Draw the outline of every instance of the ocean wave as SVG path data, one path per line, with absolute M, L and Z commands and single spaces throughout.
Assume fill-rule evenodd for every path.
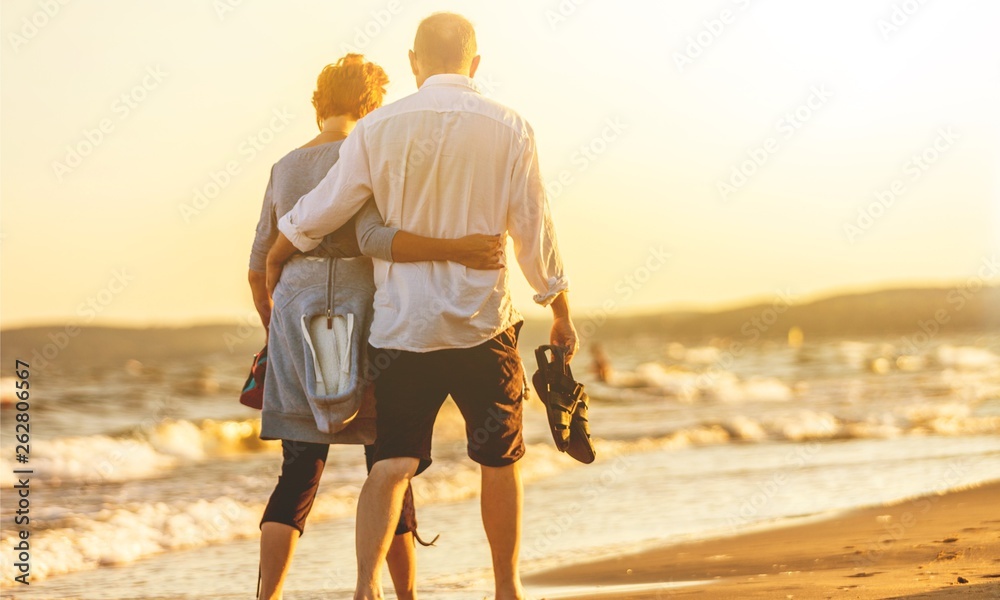
M 933 405 L 928 403 L 906 407 L 898 412 L 870 416 L 864 419 L 840 417 L 826 411 L 804 409 L 778 415 L 760 416 L 737 415 L 723 419 L 705 421 L 693 426 L 681 428 L 662 436 L 632 440 L 596 440 L 597 449 L 615 448 L 616 453 L 641 452 L 701 445 L 736 443 L 793 442 L 860 439 L 886 439 L 911 435 L 974 436 L 1000 433 L 1000 416 L 972 414 L 969 407 L 955 403 Z
M 105 566 L 126 564 L 161 553 L 195 548 L 257 536 L 266 498 L 256 502 L 222 496 L 186 502 L 135 502 L 85 515 L 68 514 L 61 517 L 56 527 L 37 530 L 31 536 L 33 583 L 57 575 Z M 461 501 L 475 496 L 480 492 L 481 470 L 470 461 L 451 463 L 443 462 L 414 482 L 414 491 L 417 505 Z M 352 516 L 355 512 L 359 486 L 339 485 L 336 489 L 318 494 L 309 518 L 310 523 Z M 532 459 L 522 462 L 522 479 L 526 484 L 547 477 L 579 464 L 548 445 L 534 444 L 527 449 Z M 12 563 L 0 560 L 0 574 L 6 587 L 17 573 Z M 4 534 L 0 542 L 5 548 L 16 543 L 14 535 Z
M 754 402 L 783 402 L 793 399 L 795 391 L 785 383 L 775 377 L 753 377 L 741 380 L 733 373 L 722 369 L 697 372 L 681 367 L 665 367 L 658 363 L 643 363 L 632 372 L 615 373 L 607 384 L 595 383 L 590 384 L 591 394 L 608 399 L 619 397 L 647 397 L 653 395 L 690 403 L 701 400 L 713 400 L 729 403 Z
M 912 401 L 858 416 L 856 408 L 847 407 L 848 415 L 833 408 L 796 408 L 798 397 L 808 397 L 808 387 L 792 387 L 775 378 L 757 377 L 741 380 L 729 372 L 721 371 L 709 379 L 687 371 L 666 368 L 650 362 L 635 369 L 652 388 L 623 388 L 597 384 L 587 384 L 596 405 L 621 401 L 662 402 L 664 398 L 687 402 L 710 400 L 731 404 L 768 402 L 773 409 L 738 412 L 730 409 L 726 419 L 705 418 L 701 424 L 675 430 L 657 440 L 655 447 L 712 443 L 882 438 L 910 435 L 974 435 L 1000 432 L 1000 417 L 974 414 L 975 404 L 1000 397 L 1000 383 L 987 374 L 951 369 L 942 372 L 941 383 L 949 400 Z M 219 457 L 235 456 L 267 450 L 277 453 L 279 443 L 259 439 L 260 419 L 237 420 L 166 420 L 119 436 L 99 435 L 57 438 L 32 445 L 31 462 L 36 480 L 47 486 L 120 483 L 167 476 L 176 468 Z M 445 425 L 440 433 L 457 439 L 464 436 L 464 426 L 457 411 L 444 411 L 439 421 Z M 438 479 L 435 485 L 456 486 L 464 492 L 435 492 L 436 496 L 459 498 L 476 486 L 459 483 L 457 473 L 454 478 Z M 0 485 L 14 484 L 12 459 L 0 456 Z M 478 473 L 469 471 L 461 477 L 478 480 Z M 336 506 L 328 514 L 341 514 Z
M 212 500 L 201 500 L 179 506 L 162 503 L 149 503 L 104 510 L 95 515 L 70 517 L 65 527 L 38 531 L 31 535 L 32 563 L 32 583 L 38 582 L 52 576 L 110 565 L 126 564 L 145 557 L 169 551 L 189 549 L 243 537 L 256 530 L 260 512 L 259 507 L 223 497 Z M 0 566 L 4 582 L 9 586 L 16 574 L 14 564 L 5 561 Z M 5 534 L 0 542 L 6 547 L 15 543 L 14 537 Z
M 206 420 L 195 422 L 184 420 L 166 419 L 152 426 L 136 430 L 120 436 L 100 435 L 63 437 L 32 444 L 31 463 L 36 477 L 51 486 L 72 483 L 112 483 L 157 477 L 180 465 L 209 458 L 256 451 L 276 446 L 277 442 L 267 442 L 259 438 L 260 419 L 222 421 Z M 0 475 L 0 483 L 6 485 L 13 482 L 12 468 L 16 468 L 10 459 L 3 457 L 0 461 L 3 471 Z
M 990 370 L 1000 367 L 1000 357 L 987 349 L 973 346 L 955 346 L 946 344 L 938 347 L 936 351 L 936 358 L 942 365 L 963 370 Z
M 861 439 L 883 439 L 911 435 L 944 435 L 948 436 L 977 435 L 1000 433 L 1000 416 L 974 415 L 969 406 L 957 403 L 932 404 L 927 403 L 902 407 L 896 411 L 877 415 L 870 415 L 863 419 L 839 417 L 824 411 L 802 410 L 790 414 L 756 420 L 742 418 L 756 424 L 749 426 L 743 423 L 742 428 L 727 428 L 735 433 L 732 439 L 742 441 L 758 441 L 770 440 L 795 442 L 818 440 Z M 745 429 L 753 432 L 750 440 L 738 434 Z
M 267 499 L 262 495 L 256 502 L 235 496 L 229 487 L 222 496 L 183 502 L 132 502 L 82 515 L 64 511 L 47 527 L 39 528 L 32 536 L 33 580 L 40 581 L 49 576 L 110 565 L 125 564 L 160 553 L 194 548 L 259 536 L 258 524 Z M 659 437 L 617 440 L 594 439 L 601 461 L 634 454 L 700 446 L 736 443 L 794 442 L 896 437 L 906 435 L 971 435 L 1000 433 L 1000 416 L 974 416 L 968 407 L 957 403 L 911 405 L 897 412 L 863 420 L 850 420 L 825 411 L 798 410 L 775 416 L 757 417 L 742 415 L 681 428 Z M 192 460 L 212 454 L 256 449 L 256 443 L 242 442 L 254 425 L 236 421 L 195 424 L 166 423 L 145 440 L 117 440 L 100 436 L 62 440 L 54 453 L 65 462 L 56 463 L 64 480 L 81 475 L 80 466 L 64 461 L 71 453 L 98 450 L 114 452 L 120 444 L 135 443 L 135 462 L 152 457 L 162 461 Z M 466 500 L 479 494 L 481 473 L 473 462 L 440 460 L 435 467 L 414 481 L 417 506 Z M 580 465 L 548 443 L 531 444 L 521 465 L 523 482 L 539 481 Z M 314 504 L 310 522 L 350 517 L 355 513 L 359 485 L 339 484 L 334 490 L 321 491 Z M 12 563 L 0 563 L 3 579 L 9 583 L 15 574 Z M 199 444 L 200 452 L 173 446 L 180 442 Z M 5 533 L 0 545 L 14 543 L 13 537 Z M 114 471 L 117 477 L 125 477 L 126 467 Z
M 16 395 L 19 390 L 17 389 L 16 384 L 19 380 L 14 377 L 0 377 L 0 406 L 15 406 L 18 400 Z
M 686 362 L 642 362 L 630 370 L 616 370 L 603 382 L 587 382 L 591 396 L 601 401 L 673 401 L 690 404 L 701 402 L 718 402 L 730 404 L 771 402 L 811 401 L 809 389 L 815 384 L 823 385 L 831 380 L 815 379 L 815 373 L 807 369 L 783 373 L 783 377 L 796 377 L 792 382 L 766 373 L 740 376 L 731 369 L 736 358 L 712 353 L 713 347 L 685 349 L 678 344 L 670 344 L 668 354 L 671 359 Z M 893 344 L 850 341 L 842 341 L 828 348 L 819 347 L 812 352 L 833 350 L 828 362 L 832 373 L 839 373 L 841 380 L 877 386 L 889 375 L 905 374 L 917 378 L 907 380 L 899 388 L 901 392 L 916 391 L 922 395 L 949 396 L 971 403 L 1000 398 L 1000 356 L 984 347 L 943 344 L 917 354 L 902 354 Z M 838 362 L 853 368 L 845 372 L 834 364 Z M 900 402 L 907 402 L 907 396 L 900 396 Z M 865 371 L 866 376 L 859 375 L 856 371 Z M 694 358 L 687 356 L 694 351 Z

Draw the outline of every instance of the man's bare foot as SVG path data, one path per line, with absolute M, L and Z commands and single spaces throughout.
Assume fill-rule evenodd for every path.
M 495 597 L 496 600 L 528 600 L 521 585 L 519 584 L 512 589 L 501 590 L 497 589 Z
M 381 588 L 368 588 L 364 589 L 359 585 L 356 589 L 354 600 L 384 600 Z

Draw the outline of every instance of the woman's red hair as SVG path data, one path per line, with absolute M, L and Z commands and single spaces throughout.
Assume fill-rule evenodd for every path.
M 325 66 L 317 80 L 317 88 L 313 95 L 312 101 L 317 113 L 317 123 L 320 124 L 325 119 L 332 116 L 346 115 L 359 119 L 381 106 L 389 79 L 384 70 L 375 63 L 365 61 L 364 55 L 351 53 L 344 56 L 335 63 Z

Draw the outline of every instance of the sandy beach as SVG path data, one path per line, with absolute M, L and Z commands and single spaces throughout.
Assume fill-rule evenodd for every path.
M 577 565 L 536 574 L 526 580 L 536 589 L 554 587 L 548 598 L 587 598 L 648 599 L 668 597 L 693 597 L 709 599 L 793 598 L 910 599 L 974 598 L 1000 598 L 1000 482 L 969 489 L 922 497 L 894 504 L 854 510 L 826 520 L 726 538 L 680 544 L 588 564 Z M 556 592 L 560 589 L 590 590 L 594 592 Z M 704 584 L 676 587 L 684 582 L 700 582 Z

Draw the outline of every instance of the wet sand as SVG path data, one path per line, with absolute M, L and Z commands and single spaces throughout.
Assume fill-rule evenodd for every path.
M 643 600 L 668 597 L 710 599 L 825 599 L 829 598 L 884 599 L 1000 598 L 1000 481 L 976 488 L 927 496 L 890 505 L 860 509 L 815 522 L 699 542 L 690 542 L 587 564 L 574 565 L 525 577 L 526 584 L 541 598 L 591 599 L 606 598 Z M 690 586 L 682 582 L 705 582 Z

